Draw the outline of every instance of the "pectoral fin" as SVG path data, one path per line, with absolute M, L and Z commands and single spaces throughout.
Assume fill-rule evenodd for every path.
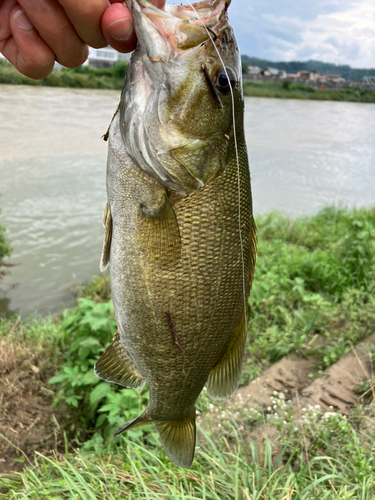
M 94 368 L 95 374 L 102 379 L 109 382 L 116 383 L 125 387 L 139 389 L 143 387 L 145 383 L 145 379 L 138 372 L 134 366 L 130 358 L 121 344 L 119 334 L 117 331 L 112 342 L 97 362 Z
M 247 329 L 244 317 L 243 317 L 237 329 L 230 345 L 226 353 L 221 361 L 210 373 L 207 383 L 207 394 L 212 400 L 221 401 L 235 395 L 238 389 L 241 376 L 242 366 L 247 334 Z
M 101 260 L 100 265 L 100 271 L 103 272 L 107 269 L 110 261 L 110 255 L 112 235 L 112 218 L 110 210 L 108 203 L 107 203 L 104 210 L 103 217 L 103 226 L 105 230 L 104 235 L 103 248 Z
M 165 193 L 162 198 L 160 205 L 151 206 L 146 203 L 141 204 L 140 219 L 140 223 L 141 227 L 139 233 L 142 239 L 141 246 L 148 261 L 162 267 L 172 265 L 181 257 L 181 238 L 177 218 L 172 204 Z

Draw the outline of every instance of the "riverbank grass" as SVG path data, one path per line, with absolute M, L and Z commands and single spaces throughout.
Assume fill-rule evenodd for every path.
M 21 74 L 9 62 L 0 60 L 0 84 L 28 85 L 94 89 L 121 90 L 123 86 L 127 62 L 118 62 L 112 69 L 95 69 L 88 67 L 80 67 L 76 69 L 67 69 L 55 70 L 48 76 L 40 80 L 33 80 Z M 375 92 L 359 88 L 336 90 L 320 90 L 301 84 L 294 84 L 286 79 L 282 84 L 244 81 L 244 96 L 290 99 L 344 101 L 352 102 L 375 103 Z
M 22 366 L 22 385 L 31 380 L 39 403 L 45 398 L 56 422 L 42 447 L 38 448 L 21 439 L 25 430 L 15 421 L 8 424 L 16 433 L 7 428 L 6 440 L 0 441 L 3 456 L 14 450 L 14 459 L 0 479 L 0 499 L 80 499 L 157 498 L 254 500 L 371 499 L 375 497 L 375 430 L 370 380 L 363 389 L 371 396 L 345 416 L 332 409 L 328 414 L 315 407 L 301 409 L 292 416 L 293 408 L 275 405 L 276 410 L 258 409 L 260 421 L 242 413 L 244 406 L 238 405 L 238 416 L 229 414 L 218 404 L 212 405 L 204 391 L 197 404 L 200 413 L 196 459 L 191 470 L 185 471 L 172 465 L 161 448 L 154 428 L 150 426 L 113 438 L 113 431 L 126 421 L 139 415 L 146 406 L 147 391 L 138 392 L 105 383 L 94 376 L 91 368 L 110 341 L 116 329 L 107 278 L 99 278 L 83 291 L 75 308 L 64 311 L 61 317 L 53 321 L 0 321 L 0 341 L 22 351 L 12 367 L 5 366 L 0 377 L 0 387 Z M 317 378 L 375 330 L 375 209 L 326 208 L 314 216 L 292 220 L 276 212 L 258 218 L 259 246 L 256 274 L 250 304 L 249 334 L 242 384 L 252 381 L 275 362 L 292 353 L 300 358 L 313 357 L 314 363 L 310 378 Z M 2 406 L 9 409 L 11 392 L 2 391 Z M 375 347 L 369 346 L 368 356 L 375 356 Z M 283 402 L 286 396 L 280 393 L 274 399 Z M 215 417 L 220 421 L 220 433 L 216 429 Z M 30 352 L 30 364 L 23 353 Z M 41 375 L 35 382 L 35 368 Z M 245 420 L 249 428 L 241 429 Z M 37 423 L 32 432 L 39 432 Z
M 286 80 L 282 83 L 262 82 L 258 82 L 244 81 L 244 95 L 250 97 L 263 97 L 272 98 L 310 100 L 329 101 L 362 102 L 363 103 L 375 103 L 375 91 L 358 88 L 343 89 L 323 90 L 318 89 L 302 84 L 293 84 L 290 80 Z
M 34 80 L 27 77 L 18 72 L 9 62 L 0 60 L 0 84 L 26 85 L 41 86 L 63 87 L 72 88 L 94 89 L 121 90 L 123 86 L 127 62 L 117 62 L 112 69 L 94 69 L 87 66 L 83 66 L 76 69 L 70 69 L 64 68 L 60 70 L 55 70 L 48 76 L 40 80 Z

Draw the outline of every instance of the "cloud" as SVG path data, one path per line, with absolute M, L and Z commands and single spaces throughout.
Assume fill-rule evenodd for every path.
M 242 53 L 272 60 L 297 60 L 315 59 L 340 64 L 349 64 L 354 67 L 370 67 L 375 68 L 375 0 L 233 0 L 229 11 L 231 22 L 236 32 Z

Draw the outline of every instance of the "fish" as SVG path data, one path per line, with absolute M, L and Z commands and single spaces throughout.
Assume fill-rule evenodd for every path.
M 153 423 L 166 454 L 178 467 L 191 468 L 196 442 L 196 401 L 205 386 L 209 397 L 216 402 L 235 396 L 239 385 L 248 327 L 248 302 L 256 261 L 256 228 L 253 216 L 250 171 L 244 133 L 244 104 L 240 53 L 228 16 L 229 0 L 207 0 L 191 5 L 156 8 L 147 0 L 126 0 L 133 17 L 138 43 L 129 63 L 118 110 L 110 126 L 107 168 L 107 204 L 103 215 L 104 235 L 101 271 L 110 266 L 111 288 L 117 328 L 113 341 L 95 365 L 95 373 L 104 380 L 129 388 L 140 389 L 147 382 L 149 393 L 148 406 L 138 418 L 124 424 L 116 433 Z

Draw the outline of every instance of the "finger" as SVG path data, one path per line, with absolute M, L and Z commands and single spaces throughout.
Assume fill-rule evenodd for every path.
M 102 19 L 102 29 L 107 42 L 114 48 L 120 52 L 129 52 L 135 49 L 136 45 L 136 36 L 134 30 L 134 23 L 131 15 L 125 4 L 119 0 L 108 0 L 113 4 L 105 12 Z M 165 0 L 150 0 L 157 8 L 163 8 L 166 2 Z
M 35 79 L 45 78 L 53 69 L 55 58 L 55 54 L 41 38 L 29 19 L 18 4 L 12 10 L 10 14 L 10 29 L 13 36 L 8 37 L 3 47 L 2 51 L 5 56 L 20 72 L 29 77 Z
M 73 68 L 82 65 L 88 57 L 88 49 L 85 43 L 79 37 L 61 5 L 55 0 L 18 0 L 28 17 L 42 38 L 53 51 L 55 53 L 57 61 L 64 66 Z
M 115 49 L 121 52 L 129 52 L 135 49 L 136 45 L 136 35 L 135 35 L 133 19 L 130 12 L 124 4 L 120 3 L 115 3 L 107 9 L 102 18 L 102 30 L 107 42 Z
M 0 1 L 0 51 L 2 51 L 2 46 L 11 35 L 10 23 L 9 20 L 11 16 L 11 12 L 18 2 L 15 0 L 6 0 Z
M 101 19 L 109 4 L 107 0 L 58 0 L 64 9 L 78 34 L 83 41 L 92 47 L 99 48 L 107 45 L 105 38 L 102 33 L 101 28 Z

